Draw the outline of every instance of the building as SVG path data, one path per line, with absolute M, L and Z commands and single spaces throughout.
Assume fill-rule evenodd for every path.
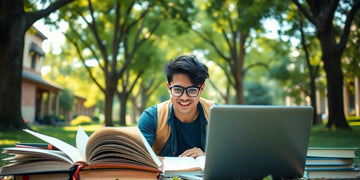
M 348 86 L 345 84 L 343 88 L 344 110 L 344 111 L 345 116 L 360 116 L 360 78 L 358 77 L 354 77 L 354 81 L 353 90 L 352 92 L 350 91 Z M 316 93 L 317 108 L 318 114 L 322 114 L 324 117 L 328 117 L 329 114 L 328 109 L 327 95 L 327 91 L 325 88 L 324 92 L 320 92 L 318 89 Z M 310 98 L 308 97 L 303 93 L 299 95 L 303 98 L 304 102 L 300 105 L 311 105 Z M 286 97 L 286 105 L 296 105 L 291 97 Z
M 42 117 L 49 115 L 59 115 L 59 98 L 58 94 L 62 89 L 62 87 L 51 82 L 44 80 L 41 76 L 41 71 L 43 58 L 45 54 L 41 47 L 44 40 L 47 39 L 42 33 L 33 27 L 25 34 L 24 48 L 23 59 L 23 73 L 22 88 L 21 109 L 22 115 L 25 121 L 29 123 L 34 123 Z
M 34 27 L 25 33 L 24 49 L 23 62 L 22 83 L 22 87 L 21 110 L 22 116 L 26 122 L 32 124 L 37 123 L 41 123 L 41 120 L 46 116 L 56 116 L 60 115 L 59 106 L 59 94 L 63 87 L 42 78 L 41 74 L 41 70 L 43 61 L 45 54 L 41 47 L 43 42 L 43 41 L 47 39 L 41 32 Z M 92 116 L 94 111 L 94 107 L 88 108 L 84 107 L 84 102 L 86 99 L 81 97 L 75 96 L 75 108 L 74 112 L 70 112 L 71 114 L 82 115 L 87 115 Z

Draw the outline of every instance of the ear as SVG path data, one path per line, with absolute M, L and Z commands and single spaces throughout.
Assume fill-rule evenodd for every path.
M 170 93 L 170 90 L 169 85 L 170 87 L 169 82 L 167 82 L 167 88 Z
M 204 89 L 205 87 L 205 82 L 199 87 L 201 88 L 200 90 L 201 94 Z

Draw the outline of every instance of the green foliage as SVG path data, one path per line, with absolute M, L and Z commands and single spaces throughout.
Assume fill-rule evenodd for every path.
M 72 110 L 74 105 L 74 95 L 72 91 L 72 90 L 69 89 L 65 89 L 61 91 L 59 97 L 59 105 L 61 110 L 65 112 L 68 112 Z
M 353 26 L 349 36 L 349 40 L 345 49 L 344 54 L 345 57 L 342 65 L 344 68 L 346 76 L 347 74 L 346 78 L 353 78 L 353 76 L 359 77 L 360 75 L 360 27 L 360 16 L 356 16 L 353 24 L 351 25 Z
M 360 117 L 358 116 L 349 116 L 345 118 L 349 121 L 355 121 L 360 122 Z
M 76 59 L 76 55 L 74 49 L 70 47 L 68 44 L 64 44 L 61 48 L 61 54 L 57 54 L 50 52 L 45 56 L 44 60 L 43 65 L 48 71 L 43 74 L 44 79 L 54 82 L 64 87 L 66 92 L 62 92 L 60 95 L 60 109 L 63 103 L 67 104 L 65 109 L 70 107 L 70 101 L 75 101 L 70 98 L 75 95 L 86 97 L 87 101 L 85 102 L 87 106 L 98 105 L 102 100 L 102 96 L 100 91 L 87 74 L 86 69 L 78 65 L 80 63 Z M 99 68 L 93 67 L 94 71 Z
M 80 115 L 78 116 L 69 123 L 72 125 L 88 125 L 92 124 L 92 118 L 88 116 L 82 115 Z
M 117 89 L 121 93 L 127 91 L 137 98 L 136 104 L 145 103 L 140 106 L 147 107 L 168 98 L 162 68 L 166 61 L 180 54 L 189 53 L 198 53 L 200 58 L 210 67 L 210 78 L 216 88 L 214 88 L 208 83 L 204 96 L 221 101 L 221 94 L 230 93 L 230 99 L 234 99 L 234 90 L 228 87 L 234 87 L 234 77 L 231 77 L 231 72 L 236 66 L 236 62 L 230 62 L 228 58 L 241 53 L 235 49 L 230 50 L 230 46 L 239 46 L 241 37 L 245 35 L 251 35 L 245 40 L 246 54 L 242 73 L 244 82 L 258 82 L 271 95 L 273 104 L 283 103 L 285 96 L 291 96 L 300 101 L 304 101 L 300 94 L 307 91 L 309 78 L 304 53 L 298 43 L 290 44 L 290 38 L 300 39 L 299 29 L 300 25 L 299 20 L 303 19 L 306 41 L 310 51 L 311 65 L 319 67 L 321 78 L 317 78 L 317 88 L 324 88 L 324 72 L 322 68 L 320 47 L 315 35 L 314 26 L 302 17 L 294 5 L 280 1 L 273 2 L 269 1 L 202 0 L 194 1 L 187 0 L 165 1 L 91 1 L 95 17 L 92 20 L 88 5 L 88 1 L 80 0 L 62 9 L 58 17 L 72 25 L 65 34 L 80 46 L 85 63 L 83 64 L 73 45 L 66 44 L 61 54 L 45 56 L 45 62 L 52 67 L 50 72 L 46 76 L 65 87 L 73 89 L 76 95 L 87 97 L 87 104 L 96 105 L 100 108 L 104 107 L 104 94 L 91 78 L 94 78 L 101 87 L 105 87 L 106 77 L 119 77 Z M 346 54 L 345 71 L 349 73 L 347 77 L 352 78 L 359 68 L 358 53 L 358 28 L 352 31 L 350 39 L 355 40 L 348 43 L 349 49 Z M 264 38 L 264 22 L 267 18 L 275 18 L 279 23 L 279 39 Z M 217 49 L 193 32 L 190 28 L 199 31 L 216 45 Z M 104 45 L 105 53 L 97 42 L 96 35 L 91 27 L 96 25 L 100 42 Z M 121 15 L 116 26 L 116 8 L 119 3 Z M 146 41 L 140 46 L 136 46 L 140 39 L 145 37 Z M 118 73 L 110 75 L 104 72 L 123 72 L 127 74 L 122 76 Z M 105 63 L 116 64 L 116 68 L 106 67 Z M 95 62 L 88 70 L 84 67 L 90 62 Z M 143 72 L 139 80 L 134 83 L 139 72 Z M 141 16 L 146 10 L 150 11 L 142 20 Z M 122 28 L 121 34 L 115 33 L 116 28 Z M 115 60 L 105 62 L 106 58 Z M 297 56 L 291 54 L 298 51 Z M 360 23 L 356 18 L 355 23 Z M 217 87 L 219 92 L 214 91 Z M 252 99 L 250 94 L 247 98 Z M 93 73 L 91 77 L 88 72 Z
M 245 97 L 245 104 L 254 105 L 271 105 L 272 103 L 272 98 L 270 94 L 269 93 L 269 88 L 260 84 L 256 82 L 250 82 L 252 83 L 247 83 L 246 86 L 247 95 Z

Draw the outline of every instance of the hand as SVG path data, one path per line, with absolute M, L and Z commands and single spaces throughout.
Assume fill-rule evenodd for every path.
M 191 157 L 196 158 L 196 157 L 205 155 L 205 153 L 201 150 L 203 149 L 195 147 L 184 151 L 183 153 L 178 156 L 181 157 Z

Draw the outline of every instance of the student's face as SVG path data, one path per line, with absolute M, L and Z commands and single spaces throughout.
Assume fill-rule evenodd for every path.
M 171 95 L 170 91 L 170 87 L 173 86 L 180 86 L 186 88 L 190 86 L 194 86 L 191 82 L 187 74 L 176 74 L 174 76 L 173 74 L 172 82 L 168 83 L 167 82 L 167 87 L 170 94 L 170 97 L 171 101 L 172 101 L 176 117 L 180 119 L 183 117 L 187 118 L 198 115 L 197 114 L 197 105 L 199 101 L 201 95 L 203 91 L 204 87 L 205 84 L 201 85 L 199 95 L 195 97 L 189 97 L 185 90 L 184 90 L 183 94 L 179 97 L 174 97 L 176 96 Z

